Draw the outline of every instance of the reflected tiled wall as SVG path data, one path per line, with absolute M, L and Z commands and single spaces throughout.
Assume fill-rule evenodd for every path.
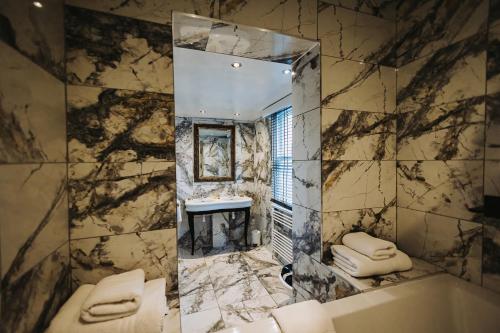
M 70 293 L 70 268 L 69 264 L 66 152 L 65 96 L 63 77 L 64 40 L 63 31 L 63 2 L 55 0 L 48 3 L 45 11 L 37 10 L 30 2 L 4 1 L 0 3 L 1 36 L 0 45 L 0 156 L 0 239 L 1 307 L 0 332 L 41 332 Z

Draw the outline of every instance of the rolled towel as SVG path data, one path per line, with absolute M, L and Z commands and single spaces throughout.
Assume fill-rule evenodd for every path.
M 82 305 L 81 314 L 82 321 L 90 322 L 99 322 L 128 316 L 137 312 L 141 304 L 144 288 L 144 280 L 145 274 L 141 268 L 131 271 L 106 277 L 101 280 L 90 293 Z
M 384 240 L 373 237 L 364 232 L 357 232 L 344 235 L 342 239 L 342 243 L 346 246 L 375 260 L 380 260 L 389 258 L 395 254 L 397 249 L 394 243 Z
M 290 305 L 280 308 L 272 310 L 272 315 L 277 322 L 283 333 L 330 333 L 335 332 L 332 320 L 328 314 L 323 308 L 319 302 L 315 300 L 311 300 Z
M 334 245 L 331 247 L 334 258 L 334 263 L 353 277 L 363 277 L 387 274 L 398 271 L 404 271 L 412 269 L 412 261 L 406 254 L 396 249 L 396 254 L 388 259 L 382 260 L 373 260 L 366 256 L 357 252 L 346 246 L 342 245 Z
M 94 285 L 81 285 L 58 312 L 51 322 L 49 327 L 45 333 L 108 333 L 162 333 L 164 315 L 168 313 L 167 301 L 165 295 L 165 290 L 166 280 L 162 278 L 157 280 L 148 281 L 145 285 L 142 305 L 135 314 L 125 317 L 102 322 L 89 323 L 85 322 L 80 319 L 80 310 L 82 304 L 95 287 Z

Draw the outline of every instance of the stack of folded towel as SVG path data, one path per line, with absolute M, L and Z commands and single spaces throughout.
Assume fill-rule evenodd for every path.
M 410 270 L 412 267 L 412 261 L 406 254 L 398 250 L 394 243 L 373 237 L 363 232 L 358 232 L 345 235 L 342 239 L 343 245 L 333 245 L 331 248 L 335 264 L 350 275 L 356 277 L 364 277 L 378 275 L 388 274 L 393 272 Z
M 168 311 L 166 303 L 165 290 L 166 280 L 163 278 L 144 282 L 144 272 L 141 268 L 130 272 L 109 276 L 103 279 L 96 285 L 81 285 L 59 311 L 52 321 L 46 333 L 87 333 L 96 332 L 105 333 L 109 332 L 132 333 L 142 332 L 147 333 L 161 333 L 163 320 Z

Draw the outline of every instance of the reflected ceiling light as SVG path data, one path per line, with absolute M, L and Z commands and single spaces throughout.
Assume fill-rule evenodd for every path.
M 284 75 L 285 74 L 287 75 L 292 74 L 292 70 L 290 69 L 286 69 L 282 71 Z
M 38 8 L 42 8 L 43 6 L 43 4 L 42 3 L 38 1 L 34 1 L 33 4 L 34 6 Z
M 365 63 L 361 61 L 359 63 L 360 65 L 364 65 Z
M 238 117 L 239 115 L 240 117 L 240 113 L 234 113 L 234 116 Z
M 232 67 L 236 69 L 242 67 L 242 64 L 239 62 L 235 62 L 231 64 Z
M 201 114 L 206 114 L 206 110 L 203 110 L 203 109 L 199 111 Z

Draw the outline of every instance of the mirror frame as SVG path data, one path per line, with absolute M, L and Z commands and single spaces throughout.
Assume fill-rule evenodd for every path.
M 193 162 L 194 170 L 194 182 L 210 182 L 231 181 L 235 181 L 235 143 L 236 139 L 235 134 L 235 125 L 207 124 L 194 124 L 194 164 Z M 231 160 L 230 162 L 231 166 L 231 175 L 224 177 L 206 177 L 200 178 L 199 161 L 199 129 L 219 129 L 230 130 L 232 139 L 230 146 L 231 152 L 230 156 Z

